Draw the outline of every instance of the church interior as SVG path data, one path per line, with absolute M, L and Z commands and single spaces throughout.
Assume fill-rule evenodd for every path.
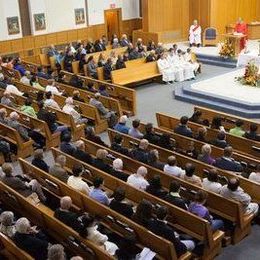
M 260 253 L 260 8 L 260 0 L 40 0 L 0 0 L 0 259 L 35 260 L 178 260 L 228 260 L 258 260 Z

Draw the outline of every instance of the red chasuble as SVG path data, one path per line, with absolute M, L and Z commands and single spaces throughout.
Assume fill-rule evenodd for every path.
M 247 25 L 246 23 L 237 23 L 235 28 L 235 32 L 240 33 L 242 33 L 247 36 L 248 32 Z M 241 40 L 240 45 L 240 49 L 243 50 L 245 48 L 246 44 L 247 37 L 246 37 L 242 39 Z

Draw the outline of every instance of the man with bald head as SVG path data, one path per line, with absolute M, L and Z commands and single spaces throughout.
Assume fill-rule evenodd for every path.
M 238 172 L 242 172 L 243 170 L 243 168 L 241 164 L 237 161 L 236 161 L 232 158 L 233 152 L 233 148 L 230 146 L 229 146 L 224 149 L 224 153 L 222 157 L 216 159 L 216 161 L 215 166 L 222 169 L 230 171 Z
M 259 205 L 256 203 L 252 202 L 252 200 L 249 194 L 248 194 L 240 187 L 240 183 L 239 179 L 234 177 L 234 178 L 229 179 L 228 184 L 223 186 L 219 194 L 226 198 L 235 200 L 241 203 L 245 214 L 253 214 L 256 216 L 258 213 Z
M 193 25 L 191 25 L 189 33 L 190 48 L 191 47 L 195 45 L 198 47 L 200 47 L 201 43 L 201 34 L 202 30 L 200 25 L 199 25 L 197 20 L 194 20 Z

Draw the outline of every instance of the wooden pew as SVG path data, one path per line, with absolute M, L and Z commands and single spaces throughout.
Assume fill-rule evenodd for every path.
M 94 96 L 94 94 L 95 93 L 78 88 L 68 85 L 69 84 L 58 83 L 59 86 L 61 90 L 64 90 L 68 95 L 72 96 L 74 91 L 76 90 L 79 91 L 81 98 L 82 98 L 88 103 L 90 99 L 90 98 Z M 118 100 L 110 97 L 100 96 L 100 100 L 106 108 L 112 111 L 115 111 L 120 117 L 123 113 L 121 107 L 121 106 Z M 39 82 L 42 86 L 47 86 L 47 84 L 48 84 L 46 79 L 41 78 L 40 77 Z
M 60 133 L 51 133 L 51 132 L 46 122 L 40 120 L 31 116 L 29 116 L 16 109 L 11 108 L 7 106 L 0 104 L 0 108 L 5 108 L 9 114 L 14 111 L 18 113 L 20 116 L 20 122 L 30 128 L 38 130 L 46 139 L 46 149 L 50 149 L 52 147 L 56 147 L 60 145 Z
M 210 259 L 209 255 L 214 256 L 220 253 L 221 247 L 221 240 L 224 235 L 223 231 L 217 231 L 213 234 L 210 227 L 208 222 L 192 214 L 150 194 L 146 192 L 136 189 L 130 185 L 106 173 L 101 171 L 62 152 L 57 149 L 52 149 L 53 154 L 55 159 L 59 155 L 63 155 L 67 157 L 66 163 L 69 168 L 78 163 L 82 163 L 86 169 L 87 169 L 92 173 L 93 177 L 97 176 L 101 176 L 104 180 L 105 186 L 109 189 L 113 191 L 118 187 L 122 187 L 126 192 L 126 198 L 135 204 L 139 204 L 142 199 L 146 199 L 150 201 L 155 205 L 163 205 L 167 207 L 169 211 L 168 221 L 178 229 L 179 229 L 183 232 L 188 232 L 188 234 L 202 241 L 207 245 L 204 251 L 204 258 L 206 254 Z M 191 222 L 194 225 L 190 225 Z
M 143 227 L 137 224 L 123 216 L 105 206 L 90 198 L 86 195 L 73 189 L 66 184 L 28 163 L 27 161 L 20 159 L 19 161 L 22 168 L 23 172 L 30 172 L 40 183 L 46 187 L 51 188 L 53 192 L 59 196 L 70 196 L 74 204 L 81 209 L 99 217 L 115 229 L 120 233 L 126 234 L 130 234 L 134 233 L 137 237 L 138 244 L 146 246 L 150 248 L 158 254 L 159 259 L 163 258 L 169 260 L 173 259 L 177 259 L 175 251 L 171 243 L 159 237 L 148 231 Z M 179 259 L 189 259 L 191 255 L 188 253 Z
M 244 215 L 241 204 L 235 201 L 223 198 L 223 197 L 217 194 L 207 191 L 208 195 L 207 202 L 210 211 L 232 222 L 235 226 L 235 230 L 232 237 L 233 243 L 237 243 L 241 240 L 247 235 L 251 233 L 251 223 L 253 216 L 251 215 Z M 147 178 L 150 179 L 154 176 L 159 175 L 161 179 L 162 186 L 167 189 L 169 189 L 170 183 L 174 180 L 180 182 L 181 186 L 189 191 L 195 191 L 202 190 L 202 188 L 189 183 L 181 179 L 171 175 L 169 175 L 157 169 L 150 166 L 134 160 L 110 149 L 101 146 L 90 141 L 86 139 L 81 139 L 85 142 L 86 151 L 90 154 L 96 154 L 98 149 L 105 149 L 112 155 L 116 158 L 121 158 L 124 163 L 124 171 L 133 172 L 137 171 L 140 166 L 145 166 L 148 170 Z M 217 236 L 212 240 L 217 241 Z M 185 232 L 189 233 L 187 227 Z M 192 199 L 189 196 L 188 199 Z
M 138 58 L 140 59 L 130 60 L 125 62 L 126 68 L 133 68 L 133 67 L 137 69 L 137 67 L 141 66 L 146 63 L 145 60 L 145 58 Z
M 87 257 L 87 259 L 104 259 L 109 260 L 115 259 L 110 256 L 103 250 L 92 242 L 80 237 L 78 233 L 55 218 L 53 216 L 53 211 L 45 206 L 41 203 L 35 204 L 31 198 L 25 198 L 14 190 L 9 187 L 2 182 L 0 182 L 0 195 L 1 201 L 16 212 L 18 212 L 29 219 L 33 219 L 34 224 L 40 227 L 45 231 L 47 231 L 56 240 L 63 244 L 73 252 L 83 257 L 83 258 Z M 75 238 L 78 242 L 73 243 L 69 238 Z M 91 251 L 92 255 L 89 255 Z
M 231 145 L 236 152 L 245 154 L 246 155 L 258 159 L 260 155 L 260 143 L 255 141 L 251 140 L 241 137 L 234 136 L 227 133 L 226 135 L 226 139 L 229 145 Z M 179 123 L 179 119 L 176 118 L 162 113 L 156 113 L 157 123 L 159 127 L 168 130 L 173 130 Z M 217 130 L 206 127 L 207 129 L 207 137 L 210 141 L 211 140 L 215 139 L 219 131 Z M 202 127 L 201 125 L 191 122 L 189 122 L 188 125 L 192 130 L 192 131 L 196 133 L 198 129 Z
M 115 70 L 111 72 L 112 83 L 122 85 L 133 85 L 140 82 L 160 77 L 161 75 L 159 72 L 157 65 L 157 62 L 151 62 L 149 63 L 144 63 L 143 65 L 136 67 L 135 66 L 119 70 Z
M 260 123 L 256 121 L 247 119 L 242 117 L 234 116 L 234 115 L 210 109 L 204 107 L 196 106 L 194 108 L 194 112 L 199 110 L 200 112 L 201 110 L 202 114 L 201 118 L 203 119 L 207 119 L 211 122 L 214 117 L 220 117 L 222 120 L 223 126 L 228 130 L 234 127 L 235 127 L 236 120 L 240 119 L 241 120 L 244 122 L 244 126 L 243 127 L 247 130 L 249 130 L 252 123 L 254 123 L 259 126 L 258 133 L 260 133 Z
M 157 135 L 167 134 L 170 135 L 172 139 L 172 140 L 175 144 L 175 151 L 183 154 L 187 154 L 187 149 L 188 151 L 191 145 L 192 144 L 193 144 L 196 151 L 200 152 L 202 147 L 205 143 L 201 141 L 181 135 L 174 133 L 174 131 L 167 130 L 160 128 L 153 127 Z M 233 158 L 238 161 L 240 161 L 243 165 L 247 166 L 245 170 L 250 171 L 251 171 L 255 170 L 257 166 L 260 162 L 259 160 L 252 158 L 243 154 L 240 154 L 236 152 L 233 153 Z M 218 147 L 213 145 L 211 145 L 212 152 L 211 155 L 215 158 L 217 158 L 223 156 L 224 149 Z M 140 131 L 145 134 L 145 124 L 141 123 L 140 124 Z
M 33 140 L 31 139 L 27 141 L 24 141 L 18 132 L 14 129 L 4 124 L 0 123 L 0 135 L 4 137 L 5 140 L 12 143 L 17 146 L 17 156 L 20 157 L 24 158 L 28 157 L 32 155 L 34 150 L 33 147 Z
M 33 258 L 27 253 L 23 250 L 16 246 L 14 242 L 9 238 L 7 236 L 0 232 L 0 242 L 2 247 L 0 251 L 0 256 L 2 255 L 8 259 L 23 260 L 33 260 Z
M 78 76 L 84 83 L 86 85 L 89 83 L 93 83 L 97 90 L 100 85 L 105 85 L 110 96 L 111 97 L 118 100 L 119 101 L 123 111 L 128 114 L 135 115 L 136 113 L 136 91 L 132 89 L 121 86 L 103 81 L 98 80 L 88 77 L 78 75 Z M 69 80 L 73 75 L 73 73 L 70 73 L 65 71 L 61 71 L 62 74 L 67 76 Z

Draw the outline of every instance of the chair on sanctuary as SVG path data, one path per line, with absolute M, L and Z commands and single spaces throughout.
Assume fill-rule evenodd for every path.
M 203 38 L 203 46 L 210 45 L 214 45 L 214 46 L 218 44 L 218 36 L 217 29 L 212 27 L 211 27 L 204 29 Z

